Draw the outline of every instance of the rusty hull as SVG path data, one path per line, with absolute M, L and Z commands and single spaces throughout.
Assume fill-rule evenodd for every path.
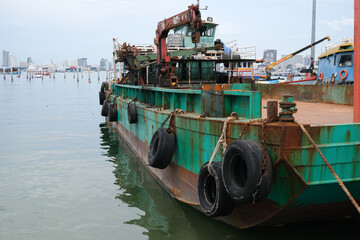
M 231 215 L 219 219 L 238 228 L 245 228 L 263 225 L 274 225 L 307 220 L 321 220 L 334 218 L 338 219 L 356 215 L 346 196 L 337 185 L 336 180 L 325 171 L 328 171 L 316 156 L 315 152 L 303 135 L 301 130 L 296 124 L 276 122 L 267 124 L 264 129 L 266 146 L 273 163 L 273 185 L 271 193 L 265 201 L 255 204 L 238 204 Z M 175 198 L 200 210 L 197 192 L 197 183 L 199 168 L 208 161 L 217 141 L 220 136 L 224 118 L 200 118 L 200 114 L 188 113 L 176 117 L 175 121 L 177 136 L 176 148 L 172 162 L 166 169 L 162 170 L 147 166 L 148 146 L 152 135 L 171 111 L 169 111 L 138 104 L 138 124 L 130 125 L 127 121 L 127 100 L 117 99 L 119 110 L 119 122 L 113 124 L 118 133 L 122 136 L 163 187 Z M 360 188 L 359 139 L 360 125 L 354 125 L 350 135 L 338 128 L 330 126 L 323 128 L 304 125 L 311 133 L 315 140 L 323 144 L 322 149 L 326 153 L 331 152 L 335 144 L 341 142 L 353 143 L 358 146 L 354 151 L 358 153 L 350 162 L 336 163 L 335 169 L 344 172 L 342 178 L 353 167 L 353 178 L 349 188 L 356 199 L 360 199 Z M 249 119 L 239 119 L 229 123 L 227 140 L 228 144 L 237 139 Z M 244 139 L 255 139 L 261 142 L 262 136 L 262 124 L 255 122 L 247 129 L 242 137 Z M 321 192 L 333 191 L 335 197 L 329 202 L 324 198 L 312 199 L 311 196 L 315 191 L 319 192 L 319 187 Z M 222 153 L 220 150 L 215 158 L 215 162 L 222 159 Z M 320 176 L 320 182 L 313 179 L 312 172 Z M 349 148 L 341 146 L 337 146 L 336 151 L 340 151 Z M 306 167 L 303 162 L 304 158 L 309 159 Z M 336 212 L 331 208 L 336 206 Z M 320 165 L 320 173 L 317 172 Z

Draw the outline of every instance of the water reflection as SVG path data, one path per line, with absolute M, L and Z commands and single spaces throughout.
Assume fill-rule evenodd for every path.
M 102 142 L 102 148 L 105 154 L 114 165 L 114 174 L 116 178 L 115 184 L 119 186 L 117 198 L 123 203 L 127 203 L 129 208 L 137 208 L 144 212 L 136 219 L 130 219 L 123 223 L 140 226 L 144 228 L 148 231 L 142 233 L 150 239 L 227 239 L 284 239 L 323 238 L 333 239 L 354 234 L 360 222 L 346 222 L 342 221 L 338 222 L 313 223 L 307 223 L 278 227 L 255 228 L 248 230 L 239 230 L 223 223 L 209 218 L 185 204 L 179 202 L 173 199 L 156 181 L 122 139 L 118 137 L 114 129 L 110 128 L 105 123 L 100 125 Z

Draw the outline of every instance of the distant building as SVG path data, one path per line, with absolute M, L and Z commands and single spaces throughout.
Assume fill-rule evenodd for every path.
M 19 67 L 22 68 L 26 68 L 30 65 L 28 63 L 24 61 L 20 61 L 19 63 Z
M 264 52 L 263 59 L 269 64 L 276 61 L 277 59 L 277 50 L 271 49 L 268 49 L 264 50 Z
M 33 63 L 33 61 L 31 57 L 29 57 L 28 56 L 27 61 L 28 66 Z
M 108 59 L 101 58 L 100 63 L 100 69 L 102 70 L 106 70 L 108 67 L 108 63 L 109 63 Z
M 70 64 L 69 60 L 63 60 L 62 65 L 65 67 L 69 67 L 70 65 Z
M 9 67 L 17 67 L 18 66 L 17 63 L 17 59 L 14 55 L 10 54 L 9 55 Z
M 87 65 L 87 58 L 81 58 L 77 60 L 77 62 L 78 66 L 82 67 L 86 67 Z
M 281 69 L 284 70 L 289 69 L 294 70 L 302 66 L 305 66 L 305 59 L 303 55 L 296 55 L 291 58 L 281 63 Z M 282 55 L 282 58 L 288 56 L 286 55 Z
M 10 65 L 10 53 L 7 51 L 3 50 L 2 55 L 2 67 L 9 67 Z

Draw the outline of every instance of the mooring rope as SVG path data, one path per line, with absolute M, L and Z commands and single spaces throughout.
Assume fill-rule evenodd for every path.
M 227 147 L 226 139 L 226 135 L 228 122 L 236 118 L 233 116 L 229 116 L 224 122 L 223 128 L 222 129 L 222 133 L 218 141 L 210 159 L 208 165 L 208 171 L 212 176 L 213 174 L 210 167 L 217 152 L 221 144 L 223 148 L 223 151 L 225 151 Z
M 315 148 L 333 175 L 334 176 L 341 187 L 351 201 L 352 203 L 359 213 L 360 215 L 360 208 L 358 204 L 353 197 L 346 187 L 342 181 L 338 176 L 323 154 L 322 153 L 319 148 L 313 140 L 310 135 L 301 123 L 295 120 L 294 122 L 299 125 L 301 129 L 305 134 L 308 138 L 311 143 Z

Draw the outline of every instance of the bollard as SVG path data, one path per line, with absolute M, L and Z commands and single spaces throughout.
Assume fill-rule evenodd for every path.
M 293 95 L 285 94 L 282 97 L 282 102 L 279 103 L 281 109 L 282 109 L 280 113 L 279 112 L 280 117 L 280 121 L 285 122 L 293 122 L 294 120 L 293 113 L 296 113 L 297 111 L 296 107 L 295 109 L 296 103 L 293 102 Z
M 273 120 L 277 118 L 278 116 L 278 101 L 273 100 L 269 100 L 268 102 L 267 100 L 267 120 Z

